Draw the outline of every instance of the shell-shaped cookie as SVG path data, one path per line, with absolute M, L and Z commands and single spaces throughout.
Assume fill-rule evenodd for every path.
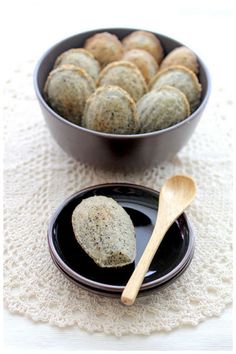
M 130 62 L 126 61 L 119 61 L 112 63 L 105 67 L 100 73 L 97 82 L 97 86 L 114 85 L 119 86 L 129 93 L 132 98 L 136 101 L 142 97 L 147 91 L 147 86 L 144 78 L 137 66 Z
M 87 98 L 92 94 L 95 89 L 95 85 L 93 80 L 83 69 L 76 67 L 72 65 L 62 65 L 57 68 L 51 71 L 47 79 L 44 89 L 45 98 L 51 107 L 63 117 L 76 124 L 80 124 L 83 112 Z
M 165 86 L 160 89 L 152 91 L 143 96 L 137 103 L 137 110 L 139 115 L 140 121 L 140 133 L 145 133 L 160 130 L 171 126 L 185 119 L 190 113 L 190 109 L 188 101 L 185 95 L 179 90 L 173 87 L 169 86 Z
M 135 31 L 123 38 L 122 42 L 125 49 L 126 50 L 135 49 L 142 49 L 148 51 L 156 60 L 158 64 L 160 63 L 163 58 L 164 54 L 164 53 L 160 40 L 153 33 L 145 31 Z
M 143 75 L 147 83 L 150 81 L 152 77 L 156 74 L 158 69 L 158 65 L 156 61 L 152 55 L 148 52 L 144 50 L 140 49 L 132 49 L 126 52 L 125 52 L 122 58 L 122 60 L 129 61 L 136 65 Z
M 90 52 L 82 48 L 72 48 L 62 53 L 56 60 L 54 67 L 55 68 L 61 65 L 68 64 L 73 65 L 77 67 L 79 67 L 83 69 L 96 81 L 100 71 L 100 65 L 99 63 L 93 56 Z
M 78 242 L 87 254 L 101 267 L 120 267 L 128 264 L 134 261 L 136 251 L 135 230 L 129 215 L 127 213 L 114 199 L 103 196 L 94 196 L 83 200 L 74 210 L 72 216 L 72 224 L 75 237 Z
M 193 71 L 196 75 L 198 72 L 198 61 L 196 55 L 188 48 L 184 46 L 183 46 L 176 48 L 169 53 L 163 60 L 161 63 L 160 69 L 162 69 L 175 65 L 181 65 L 186 67 Z
M 190 70 L 184 66 L 176 65 L 177 66 L 172 66 L 162 70 L 156 74 L 151 81 L 149 85 L 150 90 L 158 89 L 165 85 L 173 86 L 177 88 L 183 92 L 186 96 L 189 102 L 191 112 L 193 112 L 198 106 L 200 102 L 201 94 L 201 85 L 198 80 L 197 76 Z
M 123 46 L 117 37 L 117 36 L 111 34 L 107 32 L 102 32 L 104 33 L 98 33 L 91 37 L 87 39 L 84 45 L 84 48 L 93 54 L 94 58 L 98 60 L 102 67 L 103 67 L 112 62 L 121 59 L 121 58 L 123 54 L 124 50 Z
M 105 87 L 98 88 L 89 98 L 86 103 L 82 120 L 82 126 L 89 129 L 102 132 L 116 134 L 135 134 L 139 128 L 139 119 L 137 113 L 135 104 L 133 100 L 126 91 L 117 86 L 103 86 Z

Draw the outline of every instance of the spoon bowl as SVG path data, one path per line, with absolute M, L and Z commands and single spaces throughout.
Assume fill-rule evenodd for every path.
M 158 211 L 159 215 L 158 219 L 163 218 L 162 222 L 167 222 L 168 229 L 173 222 L 183 211 L 192 201 L 196 193 L 196 185 L 193 179 L 186 175 L 177 175 L 167 179 L 161 189 L 159 201 L 159 209 Z M 159 220 L 156 221 L 160 222 Z

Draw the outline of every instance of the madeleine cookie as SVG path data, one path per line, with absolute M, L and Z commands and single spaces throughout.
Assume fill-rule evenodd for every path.
M 160 130 L 171 126 L 185 119 L 190 113 L 190 109 L 188 101 L 185 95 L 179 90 L 173 87 L 169 86 L 165 86 L 158 90 L 157 89 L 150 92 L 143 96 L 137 103 L 137 110 L 139 115 L 140 121 L 140 133 L 145 133 Z
M 173 86 L 177 88 L 183 92 L 186 96 L 189 102 L 191 112 L 193 112 L 198 106 L 200 102 L 201 94 L 201 85 L 198 80 L 196 75 L 190 70 L 183 66 L 178 65 L 172 66 L 162 70 L 156 74 L 149 84 L 150 90 L 158 89 L 165 85 Z
M 99 86 L 114 85 L 118 86 L 122 88 L 129 93 L 132 98 L 136 101 L 144 95 L 147 91 L 147 86 L 145 80 L 143 76 L 137 67 L 133 63 L 126 61 L 118 61 L 113 63 L 112 63 L 107 66 L 103 69 L 99 75 L 97 82 L 98 87 Z
M 56 60 L 54 67 L 55 68 L 61 65 L 66 64 L 75 65 L 73 66 L 79 67 L 83 69 L 96 81 L 100 71 L 100 65 L 90 52 L 82 48 L 72 48 L 62 53 Z
M 82 120 L 82 126 L 89 129 L 102 132 L 116 134 L 135 134 L 139 128 L 139 120 L 134 102 L 127 92 L 117 86 L 103 86 L 105 87 L 98 88 L 89 98 L 86 103 Z
M 129 215 L 114 199 L 103 196 L 94 196 L 83 200 L 74 210 L 72 216 L 72 225 L 76 240 L 84 250 L 94 261 L 99 267 L 120 267 L 132 263 L 134 260 L 136 252 L 135 232 L 134 227 Z
M 151 80 L 152 77 L 156 74 L 158 69 L 158 65 L 156 61 L 152 55 L 148 52 L 144 50 L 140 49 L 131 49 L 124 53 L 122 60 L 129 61 L 136 65 L 143 75 L 147 83 Z
M 135 31 L 123 38 L 122 42 L 125 49 L 125 50 L 136 49 L 141 49 L 145 50 L 151 54 L 154 57 L 158 64 L 160 63 L 163 58 L 164 54 L 162 46 L 160 41 L 153 33 L 145 31 Z
M 76 124 L 80 124 L 81 119 L 86 101 L 88 97 L 92 94 L 95 89 L 95 85 L 93 80 L 83 69 L 76 67 L 72 65 L 62 65 L 57 68 L 51 71 L 47 79 L 44 89 L 45 98 L 51 107 L 63 117 Z
M 163 60 L 161 64 L 160 69 L 162 69 L 175 65 L 181 65 L 186 67 L 193 71 L 196 75 L 198 72 L 198 63 L 196 55 L 188 48 L 184 46 L 183 46 L 176 48 L 169 53 Z
M 85 43 L 84 48 L 93 54 L 94 58 L 98 60 L 102 67 L 103 67 L 112 62 L 121 59 L 122 56 L 124 51 L 122 44 L 116 36 L 111 34 L 107 32 L 102 32 L 104 33 L 99 33 L 87 39 Z

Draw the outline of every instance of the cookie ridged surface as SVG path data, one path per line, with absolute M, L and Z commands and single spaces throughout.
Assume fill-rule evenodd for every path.
M 100 70 L 100 65 L 99 63 L 93 56 L 90 52 L 82 48 L 72 48 L 67 51 L 62 53 L 57 59 L 54 66 L 55 68 L 59 66 L 59 65 L 68 64 L 73 65 L 79 67 L 83 69 L 95 80 L 96 80 L 99 74 Z
M 158 69 L 158 65 L 156 61 L 152 55 L 148 52 L 144 50 L 140 49 L 132 49 L 126 52 L 125 52 L 122 58 L 122 60 L 129 61 L 136 65 L 143 75 L 147 83 L 151 80 L 152 77 L 156 74 Z
M 201 85 L 198 80 L 197 76 L 190 70 L 184 66 L 176 65 L 177 66 L 172 66 L 162 70 L 156 74 L 149 84 L 150 90 L 157 89 L 161 88 L 161 87 L 166 85 L 173 86 L 177 88 L 183 92 L 186 96 L 189 102 L 191 113 L 197 108 L 200 103 L 201 93 Z
M 129 93 L 132 98 L 136 101 L 144 95 L 147 91 L 147 86 L 144 78 L 139 69 L 132 63 L 128 61 L 118 61 L 113 63 L 112 63 L 105 67 L 101 72 L 98 78 L 97 84 L 98 86 L 115 85 L 120 87 Z
M 163 60 L 161 63 L 160 69 L 162 69 L 175 65 L 181 65 L 186 67 L 193 71 L 196 75 L 198 73 L 199 69 L 198 61 L 196 55 L 188 48 L 184 46 L 183 46 L 176 48 L 169 53 Z
M 137 110 L 139 115 L 140 121 L 140 133 L 145 133 L 160 130 L 171 126 L 185 119 L 190 113 L 190 109 L 188 101 L 185 95 L 179 90 L 173 87 L 169 86 L 165 86 L 160 89 L 152 91 L 143 96 L 137 103 Z
M 82 126 L 86 128 L 102 132 L 117 134 L 133 134 L 137 132 L 139 128 L 139 120 L 134 102 L 127 92 L 117 86 L 105 86 L 97 89 L 89 98 L 86 104 L 82 121 Z
M 124 46 L 125 50 L 136 49 L 141 49 L 145 50 L 151 54 L 156 60 L 158 64 L 160 63 L 163 58 L 164 54 L 164 53 L 160 40 L 153 33 L 145 31 L 135 31 L 123 38 L 122 42 Z
M 87 98 L 92 94 L 95 89 L 95 85 L 93 80 L 83 69 L 76 67 L 72 65 L 63 65 L 50 72 L 45 85 L 44 90 L 45 97 L 50 106 L 63 117 L 76 124 L 80 124 L 83 112 Z
M 76 239 L 87 254 L 93 259 L 95 263 L 102 267 L 120 267 L 133 262 L 135 257 L 136 249 L 135 232 L 134 227 L 130 218 L 126 211 L 113 199 L 103 196 L 93 196 L 82 201 L 74 210 L 72 216 L 72 225 Z
M 102 32 L 104 33 L 98 33 L 91 37 L 87 39 L 84 45 L 84 48 L 93 54 L 93 55 L 100 63 L 102 67 L 103 67 L 112 62 L 118 60 L 122 57 L 124 50 L 123 46 L 117 36 L 107 32 Z

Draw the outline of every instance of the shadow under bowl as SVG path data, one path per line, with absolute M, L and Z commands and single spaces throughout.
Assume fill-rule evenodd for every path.
M 75 281 L 78 285 L 105 294 L 120 294 L 123 290 L 135 267 L 142 255 L 152 233 L 155 223 L 158 210 L 159 192 L 145 187 L 131 184 L 121 183 L 119 184 L 108 184 L 93 186 L 80 191 L 69 198 L 57 209 L 50 222 L 48 230 L 48 239 L 49 249 L 53 260 L 62 272 Z M 115 199 L 127 212 L 130 216 L 135 227 L 136 243 L 136 257 L 133 263 L 122 267 L 112 268 L 103 268 L 98 266 L 84 251 L 76 240 L 74 234 L 72 226 L 71 218 L 74 208 L 84 199 L 95 195 L 103 195 Z M 177 278 L 190 262 L 192 258 L 194 250 L 194 236 L 188 220 L 183 212 L 169 229 L 159 248 L 156 253 L 146 274 L 140 290 L 140 293 L 150 289 L 156 289 L 162 285 L 167 284 Z
M 169 160 L 174 157 L 179 150 L 187 143 L 194 131 L 205 108 L 208 98 L 210 90 L 210 80 L 208 70 L 202 61 L 198 56 L 199 68 L 199 78 L 202 88 L 201 102 L 196 111 L 183 121 L 171 127 L 158 131 L 144 134 L 124 135 L 118 135 L 98 132 L 83 128 L 68 121 L 55 112 L 46 102 L 43 95 L 43 89 L 48 75 L 52 68 L 57 57 L 63 52 L 71 48 L 82 47 L 86 39 L 95 34 L 101 32 L 109 32 L 116 35 L 120 39 L 138 29 L 124 28 L 104 28 L 78 34 L 68 38 L 56 44 L 45 53 L 39 61 L 34 72 L 34 85 L 37 97 L 44 117 L 48 127 L 53 137 L 61 147 L 65 151 L 71 156 L 80 161 L 100 168 L 116 170 L 138 170 L 157 165 L 164 161 Z M 166 55 L 175 48 L 184 45 L 173 39 L 158 33 L 153 33 L 160 39 Z

